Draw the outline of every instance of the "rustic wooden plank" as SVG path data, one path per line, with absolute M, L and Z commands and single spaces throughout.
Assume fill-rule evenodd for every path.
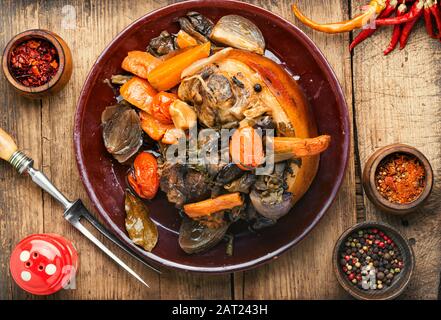
M 441 150 L 441 126 L 439 121 L 441 100 L 441 67 L 438 62 L 441 54 L 439 41 L 429 39 L 421 22 L 417 24 L 405 50 L 397 50 L 385 58 L 382 52 L 389 42 L 391 29 L 380 30 L 370 39 L 357 48 L 354 55 L 354 91 L 360 158 L 362 166 L 376 149 L 389 144 L 399 142 L 411 145 L 419 149 L 427 156 L 433 167 L 435 174 L 435 181 L 439 180 L 441 172 L 440 154 Z M 368 199 L 364 199 L 366 209 L 367 219 L 387 222 L 400 230 L 408 239 L 412 239 L 416 256 L 416 270 L 409 286 L 401 298 L 422 299 L 436 299 L 438 294 L 439 276 L 441 261 L 441 240 L 439 236 L 441 229 L 441 210 L 438 205 L 440 197 L 440 185 L 436 182 L 432 196 L 426 206 L 418 212 L 401 218 L 388 215 L 374 208 Z M 359 0 L 353 2 L 353 11 L 357 10 L 365 1 Z
M 134 20 L 146 13 L 167 3 L 155 1 L 143 1 L 123 2 L 111 0 L 87 3 L 81 1 L 58 1 L 44 2 L 40 11 L 40 25 L 58 33 L 66 40 L 72 50 L 75 65 L 73 76 L 68 86 L 59 94 L 43 101 L 43 161 L 46 174 L 72 198 L 80 197 L 87 199 L 76 168 L 72 143 L 73 117 L 76 103 L 81 87 L 90 68 L 98 55 L 117 33 Z M 229 275 L 214 277 L 165 270 L 161 277 L 131 260 L 130 264 L 135 266 L 135 270 L 149 282 L 151 289 L 145 289 L 97 250 L 68 225 L 62 222 L 60 207 L 46 194 L 44 200 L 45 230 L 62 234 L 73 240 L 81 250 L 81 269 L 79 274 L 77 290 L 62 291 L 54 298 L 116 299 L 147 299 L 163 297 L 181 299 L 201 298 L 225 299 L 230 297 L 230 279 Z M 66 5 L 71 5 L 75 9 L 77 18 L 77 27 L 74 31 L 61 28 L 62 8 Z M 90 203 L 86 201 L 90 208 Z
M 260 268 L 244 273 L 243 278 L 243 284 L 236 284 L 236 296 L 242 293 L 245 299 L 304 299 L 343 298 L 348 297 L 339 286 L 331 269 L 331 255 L 334 243 L 342 232 L 356 221 L 355 192 L 355 177 L 353 151 L 351 155 L 347 172 L 344 183 L 334 204 L 319 224 L 305 240 L 275 261 Z M 314 32 L 303 27 L 294 17 L 290 9 L 291 1 L 282 1 L 274 2 L 258 1 L 257 3 L 278 14 L 292 21 L 308 34 L 321 49 L 334 69 L 342 85 L 347 99 L 350 115 L 352 115 L 351 104 L 352 93 L 350 56 L 347 50 L 348 34 L 330 36 Z M 347 18 L 348 14 L 348 3 L 336 0 L 328 0 L 326 1 L 305 1 L 299 2 L 300 8 L 308 15 L 317 20 L 329 21 Z
M 41 204 L 42 192 L 26 177 L 21 177 L 6 162 L 0 162 L 0 245 L 1 249 L 0 260 L 0 299 L 30 299 L 37 298 L 25 293 L 14 284 L 9 272 L 9 257 L 13 248 L 24 237 L 32 233 L 43 232 L 43 208 Z M 36 165 L 41 164 L 41 110 L 39 101 L 31 101 L 21 97 L 15 93 L 4 78 L 0 82 L 0 90 L 3 99 L 0 109 L 0 126 L 10 133 L 15 138 L 18 145 L 35 160 Z M 12 36 L 27 29 L 38 27 L 38 4 L 28 1 L 6 1 L 0 7 L 1 25 L 0 48 L 4 48 Z

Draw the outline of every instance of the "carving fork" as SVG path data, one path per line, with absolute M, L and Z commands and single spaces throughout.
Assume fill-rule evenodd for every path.
M 0 128 L 0 158 L 8 162 L 21 174 L 28 174 L 35 183 L 59 202 L 64 208 L 64 218 L 74 227 L 85 236 L 114 261 L 144 285 L 150 287 L 135 271 L 128 266 L 88 230 L 81 222 L 83 218 L 108 239 L 128 254 L 154 271 L 161 273 L 158 269 L 148 264 L 137 256 L 118 238 L 109 232 L 86 208 L 80 199 L 72 202 L 65 197 L 49 180 L 42 172 L 33 168 L 33 160 L 27 156 L 21 151 L 19 151 L 14 141 L 9 134 Z

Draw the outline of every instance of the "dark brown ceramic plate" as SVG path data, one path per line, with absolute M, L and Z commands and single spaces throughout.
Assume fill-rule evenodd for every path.
M 76 157 L 81 177 L 96 210 L 113 232 L 142 257 L 148 261 L 183 270 L 218 273 L 248 269 L 278 257 L 283 252 L 297 243 L 307 235 L 325 213 L 335 197 L 343 179 L 349 152 L 349 121 L 347 108 L 341 88 L 330 66 L 319 50 L 309 38 L 291 23 L 272 13 L 255 6 L 235 1 L 203 0 L 183 2 L 163 8 L 148 14 L 131 24 L 114 39 L 99 57 L 89 74 L 79 98 L 75 119 L 74 138 Z M 279 58 L 293 74 L 301 76 L 299 82 L 310 102 L 320 133 L 332 135 L 332 143 L 329 149 L 322 154 L 319 171 L 309 190 L 288 215 L 282 218 L 277 225 L 257 233 L 249 233 L 246 228 L 239 229 L 234 242 L 234 256 L 226 256 L 224 243 L 202 254 L 187 255 L 178 247 L 178 233 L 180 218 L 176 209 L 168 203 L 162 191 L 149 205 L 152 217 L 159 227 L 159 243 L 150 254 L 132 244 L 126 233 L 124 225 L 124 196 L 126 168 L 120 165 L 106 152 L 101 136 L 100 117 L 105 107 L 115 103 L 113 92 L 103 81 L 122 71 L 120 65 L 127 52 L 133 50 L 144 50 L 150 39 L 165 29 L 171 32 L 178 32 L 177 24 L 172 21 L 190 10 L 197 11 L 216 21 L 222 16 L 235 13 L 250 19 L 260 28 L 267 42 L 267 48 Z

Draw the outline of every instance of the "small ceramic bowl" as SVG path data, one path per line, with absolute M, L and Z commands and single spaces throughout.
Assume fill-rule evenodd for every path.
M 39 99 L 57 92 L 63 88 L 70 79 L 72 72 L 72 60 L 71 51 L 63 39 L 56 34 L 50 31 L 39 29 L 28 30 L 21 33 L 12 38 L 7 45 L 4 51 L 2 59 L 2 67 L 5 77 L 18 93 L 29 98 Z M 14 48 L 23 42 L 32 39 L 42 39 L 51 43 L 57 51 L 59 60 L 59 67 L 57 72 L 49 82 L 37 87 L 27 87 L 16 80 L 12 74 L 9 66 L 11 54 Z
M 406 214 L 411 212 L 422 206 L 429 196 L 432 190 L 434 177 L 432 168 L 427 158 L 419 151 L 415 148 L 404 144 L 391 144 L 376 151 L 368 160 L 365 165 L 362 178 L 363 186 L 367 196 L 380 210 L 390 213 L 398 215 Z M 425 172 L 425 182 L 423 191 L 417 199 L 409 203 L 400 204 L 391 202 L 382 196 L 377 189 L 375 178 L 377 168 L 383 159 L 395 153 L 400 154 L 405 154 L 415 156 L 420 161 L 424 168 Z
M 360 300 L 388 300 L 396 298 L 401 294 L 408 284 L 411 278 L 415 265 L 415 260 L 413 251 L 407 240 L 395 229 L 389 225 L 377 222 L 363 222 L 351 227 L 344 232 L 337 241 L 333 253 L 333 267 L 338 281 L 343 288 L 353 297 Z M 348 237 L 352 234 L 362 230 L 370 229 L 371 228 L 375 228 L 383 232 L 396 244 L 396 248 L 400 251 L 403 261 L 404 266 L 400 273 L 393 280 L 391 285 L 380 290 L 364 290 L 359 288 L 350 282 L 344 273 L 340 264 L 340 253 L 342 250 Z

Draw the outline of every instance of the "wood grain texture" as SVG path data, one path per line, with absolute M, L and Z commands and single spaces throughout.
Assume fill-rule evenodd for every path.
M 358 135 L 360 160 L 362 167 L 370 155 L 380 147 L 393 143 L 399 142 L 411 145 L 423 152 L 432 164 L 435 174 L 435 184 L 434 191 L 427 205 L 420 211 L 404 217 L 394 217 L 379 211 L 364 197 L 367 220 L 384 221 L 399 229 L 413 244 L 416 256 L 416 268 L 411 283 L 401 298 L 426 299 L 437 299 L 441 257 L 441 209 L 439 208 L 441 163 L 440 157 L 441 147 L 441 125 L 439 120 L 441 101 L 441 66 L 434 61 L 439 61 L 441 54 L 441 45 L 439 41 L 429 39 L 421 21 L 415 28 L 405 49 L 392 52 L 389 56 L 384 57 L 383 52 L 390 40 L 391 28 L 380 30 L 370 39 L 361 44 L 355 51 L 353 60 L 354 70 L 354 82 L 355 112 Z M 357 11 L 364 1 L 353 1 L 353 12 Z
M 160 277 L 139 264 L 102 239 L 150 283 L 152 289 L 145 289 L 119 268 L 63 220 L 60 206 L 25 178 L 20 177 L 2 161 L 0 166 L 0 299 L 23 299 L 36 298 L 25 293 L 14 284 L 8 273 L 9 255 L 16 243 L 29 233 L 52 232 L 62 234 L 73 241 L 79 250 L 81 262 L 75 290 L 65 290 L 47 298 L 50 299 L 281 299 L 312 298 L 327 299 L 348 298 L 338 284 L 330 269 L 332 248 L 339 235 L 359 219 L 387 221 L 402 230 L 415 244 L 417 267 L 411 285 L 402 298 L 436 298 L 441 260 L 440 232 L 440 209 L 436 205 L 441 193 L 440 185 L 436 183 L 434 193 L 426 207 L 420 212 L 402 219 L 390 217 L 375 210 L 364 196 L 360 186 L 356 164 L 364 165 L 367 158 L 376 148 L 395 142 L 404 142 L 417 147 L 430 159 L 436 173 L 435 180 L 439 177 L 441 166 L 439 158 L 441 140 L 439 123 L 441 95 L 440 66 L 436 63 L 440 58 L 439 43 L 426 37 L 422 26 L 418 26 L 406 50 L 383 57 L 382 50 L 389 40 L 389 30 L 382 31 L 357 48 L 352 57 L 347 50 L 350 34 L 327 35 L 306 29 L 297 22 L 290 9 L 291 0 L 276 1 L 248 0 L 292 21 L 308 34 L 321 49 L 334 69 L 346 95 L 350 114 L 354 111 L 359 155 L 352 150 L 346 178 L 338 196 L 332 207 L 312 233 L 300 244 L 273 262 L 257 269 L 232 275 L 212 276 L 165 270 Z M 8 40 L 17 33 L 32 28 L 47 28 L 59 34 L 70 45 L 74 58 L 74 72 L 69 84 L 56 96 L 39 101 L 25 100 L 13 92 L 4 79 L 0 80 L 0 91 L 4 96 L 0 111 L 0 126 L 14 135 L 19 145 L 35 159 L 37 164 L 70 199 L 81 198 L 91 207 L 79 177 L 74 158 L 72 139 L 73 115 L 82 84 L 95 60 L 110 40 L 128 24 L 150 11 L 176 1 L 128 0 L 84 1 L 80 0 L 28 1 L 0 0 L 0 51 L 4 48 Z M 316 20 L 328 21 L 343 19 L 356 12 L 364 0 L 341 1 L 337 0 L 311 1 L 298 1 L 301 9 Z M 64 23 L 74 9 L 76 29 L 66 28 Z
M 236 291 L 237 298 L 240 294 L 246 299 L 335 299 L 348 297 L 339 286 L 333 273 L 326 272 L 331 264 L 331 255 L 334 244 L 340 234 L 347 228 L 356 222 L 355 193 L 355 179 L 353 153 L 351 152 L 347 174 L 344 182 L 337 198 L 333 205 L 313 231 L 298 245 L 290 250 L 275 261 L 260 268 L 245 273 L 237 277 L 236 286 L 240 286 Z M 291 1 L 270 2 L 260 1 L 261 5 L 293 22 L 309 35 L 324 53 L 334 70 L 342 86 L 347 99 L 350 115 L 352 114 L 351 105 L 352 89 L 350 56 L 345 46 L 349 38 L 348 34 L 333 36 L 318 33 L 307 29 L 298 22 L 290 10 Z M 328 0 L 324 1 L 299 1 L 299 8 L 307 15 L 319 21 L 325 21 L 346 19 L 348 12 L 347 3 L 341 1 Z M 243 283 L 237 284 L 241 279 Z
M 9 256 L 16 243 L 29 234 L 42 232 L 44 223 L 42 200 L 42 191 L 38 188 L 26 177 L 21 177 L 5 162 L 1 160 L 0 165 L 0 252 L 0 299 L 11 298 L 18 298 L 33 299 L 34 297 L 25 293 L 15 285 L 9 274 Z M 0 91 L 2 95 L 0 126 L 14 137 L 16 142 L 26 152 L 33 155 L 36 165 L 41 165 L 42 152 L 41 143 L 41 122 L 40 101 L 29 101 L 15 93 L 3 77 L 0 83 Z M 11 37 L 17 33 L 27 29 L 38 27 L 39 23 L 38 10 L 38 4 L 19 1 L 2 3 L 0 10 L 2 36 L 0 38 L 0 48 L 4 48 Z M 15 23 L 4 21 L 3 17 L 13 16 Z

